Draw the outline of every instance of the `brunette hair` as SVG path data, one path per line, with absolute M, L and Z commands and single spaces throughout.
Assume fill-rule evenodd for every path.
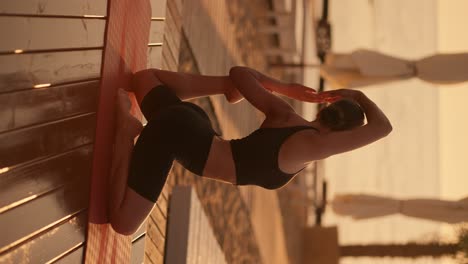
M 364 124 L 364 119 L 365 117 L 364 112 L 358 103 L 352 100 L 348 99 L 341 99 L 325 107 L 319 112 L 318 117 L 319 122 L 323 125 L 329 128 L 334 131 L 339 131 L 348 130 L 353 128 Z

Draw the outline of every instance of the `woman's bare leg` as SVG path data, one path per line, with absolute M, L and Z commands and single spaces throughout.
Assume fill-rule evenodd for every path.
M 128 187 L 128 174 L 131 155 L 134 145 L 133 140 L 142 129 L 142 125 L 135 117 L 131 115 L 131 104 L 125 91 L 119 91 L 117 98 L 116 136 L 114 146 L 114 152 L 110 182 L 111 192 L 109 199 L 109 207 L 110 221 L 113 228 L 120 234 L 129 235 L 133 234 L 140 226 L 148 216 L 154 206 L 154 202 L 147 199 Z M 158 85 L 165 84 L 175 92 L 177 96 L 183 100 L 204 96 L 219 94 L 225 94 L 234 88 L 228 76 L 215 77 L 187 74 L 155 70 L 145 70 L 136 73 L 133 78 L 132 85 L 137 101 L 140 105 L 146 94 Z
M 160 70 L 154 69 L 153 71 L 159 80 L 175 91 L 178 97 L 182 100 L 186 100 L 199 97 L 221 94 L 225 95 L 237 91 L 236 87 L 229 76 L 210 76 L 186 73 L 182 73 Z
M 134 233 L 144 221 L 155 204 L 141 196 L 127 186 L 127 181 L 131 154 L 134 144 L 133 140 L 140 132 L 142 128 L 141 122 L 130 113 L 131 104 L 125 91 L 119 90 L 117 97 L 116 116 L 116 132 L 114 146 L 112 166 L 109 182 L 110 187 L 109 208 L 110 222 L 112 226 L 119 234 L 130 235 Z
M 163 84 L 172 89 L 181 100 L 187 100 L 199 97 L 221 94 L 225 95 L 228 101 L 232 103 L 238 102 L 243 98 L 231 80 L 229 76 L 209 76 L 185 73 L 174 72 L 155 69 L 148 69 L 136 73 L 133 82 L 134 92 L 139 103 L 150 90 L 158 85 Z

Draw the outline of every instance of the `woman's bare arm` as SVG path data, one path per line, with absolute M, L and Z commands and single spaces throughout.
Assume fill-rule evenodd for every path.
M 259 81 L 248 68 L 236 66 L 236 67 L 231 68 L 229 75 L 232 81 L 244 98 L 252 104 L 256 108 L 262 112 L 267 116 L 270 116 L 285 113 L 294 112 L 293 108 L 286 102 L 280 98 L 276 96 L 263 87 Z
M 318 93 L 313 89 L 298 83 L 285 83 L 281 81 L 268 76 L 260 72 L 253 69 L 246 67 L 242 67 L 251 73 L 262 85 L 266 89 L 288 97 L 297 100 L 314 103 L 323 102 L 327 101 L 327 98 L 323 95 Z

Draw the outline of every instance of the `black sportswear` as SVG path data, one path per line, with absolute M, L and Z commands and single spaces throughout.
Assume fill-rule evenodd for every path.
M 210 151 L 213 138 L 217 134 L 213 129 L 206 113 L 198 106 L 192 103 L 181 101 L 170 88 L 160 85 L 149 92 L 144 98 L 140 106 L 148 122 L 142 131 L 133 150 L 129 169 L 128 186 L 150 201 L 156 202 L 163 187 L 174 160 L 176 160 L 187 169 L 197 175 L 202 175 Z M 236 185 L 255 185 L 270 189 L 276 189 L 288 183 L 295 174 L 283 173 L 278 166 L 278 158 L 280 147 L 288 137 L 301 130 L 315 128 L 308 126 L 295 126 L 280 128 L 260 128 L 244 138 L 230 141 L 236 172 Z
M 256 130 L 247 137 L 240 139 L 231 141 L 232 152 L 236 170 L 237 185 L 255 185 L 263 187 L 267 189 L 276 189 L 281 187 L 288 183 L 298 172 L 291 174 L 282 172 L 278 165 L 278 157 L 281 146 L 288 137 L 301 130 L 308 129 L 317 129 L 309 126 L 292 126 L 294 127 L 272 128 L 260 128 Z
M 193 103 L 183 102 L 177 97 L 171 89 L 162 85 L 153 89 L 144 97 L 140 107 L 148 122 L 142 131 L 134 147 L 130 163 L 128 186 L 141 195 L 151 201 L 156 202 L 165 183 L 168 174 L 172 166 L 174 159 L 190 171 L 201 176 L 209 154 L 213 138 L 216 134 L 211 125 L 209 118 L 201 108 Z

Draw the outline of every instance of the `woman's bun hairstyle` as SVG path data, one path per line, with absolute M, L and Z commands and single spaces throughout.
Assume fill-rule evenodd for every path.
M 340 131 L 347 130 L 363 125 L 365 116 L 364 112 L 358 103 L 352 100 L 348 99 L 341 99 L 327 106 L 320 111 L 318 117 L 320 123 L 334 131 Z

